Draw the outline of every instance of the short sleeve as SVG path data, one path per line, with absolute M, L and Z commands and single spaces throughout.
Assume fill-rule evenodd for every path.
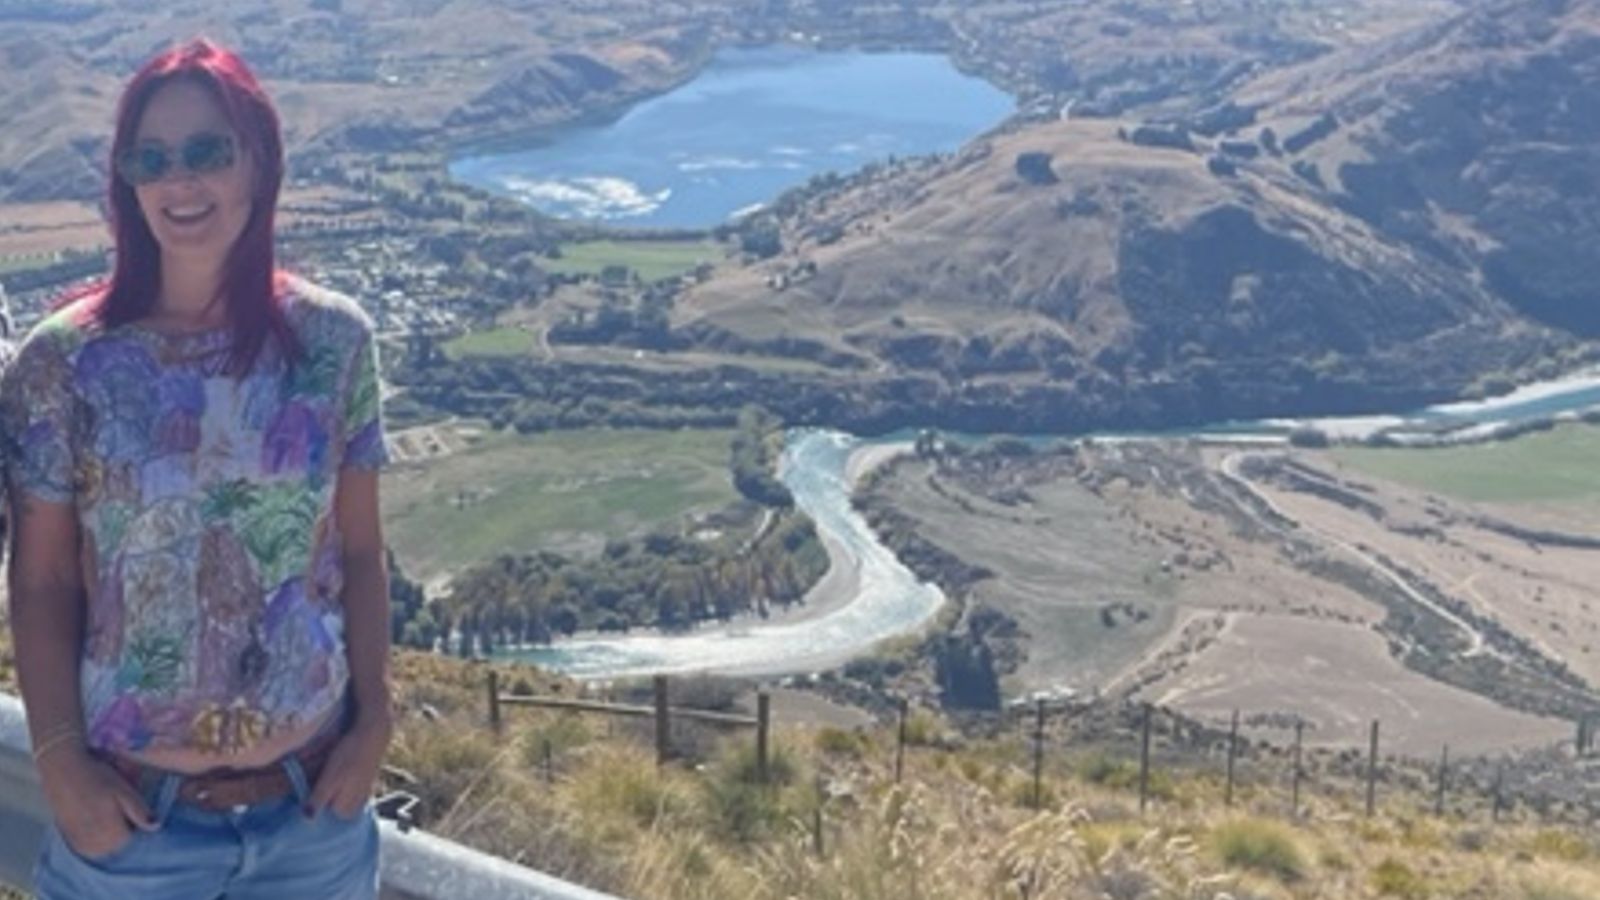
M 73 441 L 75 406 L 71 365 L 53 333 L 36 332 L 20 348 L 0 379 L 0 430 L 3 434 L 7 485 L 13 500 L 25 495 L 51 503 L 67 503 L 73 501 L 75 467 Z
M 377 471 L 390 462 L 382 424 L 381 396 L 376 342 L 369 330 L 364 329 L 350 364 L 344 401 L 342 467 Z

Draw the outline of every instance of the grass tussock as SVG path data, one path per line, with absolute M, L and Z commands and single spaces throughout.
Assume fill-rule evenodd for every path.
M 1380 896 L 1402 898 L 1402 900 L 1423 900 L 1433 895 L 1426 878 L 1395 858 L 1389 857 L 1381 861 L 1372 872 L 1371 882 L 1374 889 Z
M 1245 819 L 1226 823 L 1211 833 L 1211 845 L 1217 856 L 1227 867 L 1238 869 L 1244 869 L 1271 876 L 1281 881 L 1291 883 L 1303 879 L 1307 873 L 1307 865 L 1302 851 L 1289 830 L 1280 824 L 1258 819 Z

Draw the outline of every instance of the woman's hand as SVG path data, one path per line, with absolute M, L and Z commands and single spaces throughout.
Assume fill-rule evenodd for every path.
M 308 818 L 315 817 L 326 806 L 341 817 L 349 818 L 355 815 L 369 798 L 392 734 L 392 721 L 387 712 L 358 715 L 353 726 L 335 745 L 313 789 L 304 811 Z
M 44 793 L 63 838 L 72 850 L 85 857 L 104 857 L 118 850 L 131 839 L 134 827 L 151 832 L 158 827 L 147 805 L 139 794 L 111 767 L 81 748 L 62 748 L 40 759 L 38 767 Z

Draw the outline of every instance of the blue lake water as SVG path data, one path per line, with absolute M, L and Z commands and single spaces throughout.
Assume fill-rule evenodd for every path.
M 641 102 L 610 124 L 564 128 L 523 149 L 453 160 L 450 173 L 461 181 L 522 200 L 551 215 L 632 226 L 712 227 L 824 172 L 850 173 L 875 160 L 958 149 L 968 139 L 1003 120 L 1016 108 L 1013 98 L 986 82 L 960 73 L 945 56 L 909 53 L 818 52 L 790 46 L 720 51 L 700 75 L 669 93 Z

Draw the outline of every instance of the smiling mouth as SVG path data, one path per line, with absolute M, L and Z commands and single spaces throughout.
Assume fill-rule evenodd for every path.
M 171 222 L 180 225 L 190 225 L 198 222 L 210 215 L 215 208 L 214 203 L 202 206 L 173 208 L 163 208 L 162 212 L 164 217 Z

